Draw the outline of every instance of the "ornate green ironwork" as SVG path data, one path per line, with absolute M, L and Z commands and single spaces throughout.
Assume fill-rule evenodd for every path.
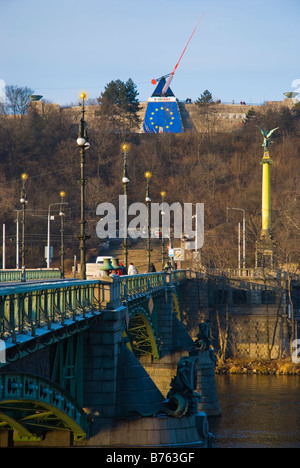
M 159 360 L 159 347 L 157 334 L 153 325 L 149 312 L 145 308 L 141 307 L 137 307 L 130 311 L 129 316 L 129 323 L 127 331 L 127 334 L 130 341 L 130 346 L 134 354 L 138 357 L 148 355 L 152 355 L 154 360 Z
M 38 441 L 41 431 L 52 429 L 73 431 L 75 439 L 85 438 L 87 433 L 86 416 L 82 409 L 83 397 L 83 331 L 90 327 L 102 314 L 100 302 L 95 298 L 95 292 L 101 286 L 98 280 L 92 281 L 62 281 L 40 284 L 9 286 L 0 288 L 0 336 L 6 347 L 6 361 L 0 363 L 3 372 L 0 376 L 0 429 L 9 428 L 14 431 L 14 440 L 31 441 Z M 39 350 L 50 346 L 50 360 L 51 381 L 39 377 L 7 373 L 5 366 Z
M 84 440 L 88 435 L 88 431 L 87 416 L 84 412 L 79 404 L 58 386 L 51 381 L 44 378 L 25 374 L 8 373 L 4 374 L 0 374 L 0 430 L 9 429 L 14 431 L 14 440 L 31 441 L 36 441 L 41 439 L 44 433 L 50 430 L 65 430 L 72 431 L 76 440 Z
M 124 300 L 131 298 L 137 297 L 141 295 L 161 289 L 166 286 L 166 273 L 162 272 L 157 273 L 143 274 L 138 275 L 126 276 L 120 276 L 121 288 L 121 298 Z
M 57 279 L 61 278 L 61 273 L 60 269 L 30 269 L 25 271 L 25 277 L 26 281 L 32 280 L 53 279 Z M 4 270 L 0 271 L 0 283 L 9 282 L 14 282 L 21 281 L 22 277 L 22 270 L 18 269 L 11 270 Z
M 132 299 L 148 293 L 148 294 L 153 292 L 158 291 L 170 284 L 178 283 L 186 279 L 186 270 L 173 270 L 170 272 L 159 272 L 155 273 L 141 274 L 129 276 L 120 276 L 120 291 L 121 299 L 124 300 Z
M 171 285 L 176 285 L 186 279 L 186 270 L 176 270 L 169 272 L 161 272 L 119 277 L 120 279 L 120 292 L 121 298 L 127 305 L 129 309 L 129 324 L 127 334 L 130 342 L 129 346 L 136 356 L 152 355 L 155 360 L 159 359 L 159 352 L 161 345 L 157 332 L 157 309 L 155 301 L 155 297 L 164 289 Z M 173 294 L 173 310 L 180 321 L 180 307 L 176 291 Z M 153 310 L 149 311 L 151 301 Z
M 76 320 L 88 318 L 100 312 L 100 305 L 95 300 L 94 294 L 95 288 L 100 283 L 95 280 L 81 282 L 79 281 L 60 281 L 51 283 L 11 286 L 0 288 L 0 339 L 5 340 L 8 348 L 13 344 L 19 343 L 26 338 L 40 336 L 55 328 L 59 325 L 69 325 Z

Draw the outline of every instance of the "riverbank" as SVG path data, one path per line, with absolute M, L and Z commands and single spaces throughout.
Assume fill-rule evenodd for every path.
M 251 360 L 251 361 L 244 359 L 231 358 L 227 359 L 225 363 L 217 362 L 215 373 L 218 374 L 247 374 L 254 375 L 252 374 L 261 375 L 300 375 L 300 364 L 296 364 L 292 362 L 291 358 L 274 360 Z

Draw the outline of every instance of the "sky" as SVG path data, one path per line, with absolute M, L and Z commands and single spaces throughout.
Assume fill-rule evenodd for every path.
M 300 90 L 299 48 L 300 40 L 300 0 L 72 0 L 0 0 L 0 15 L 1 19 L 0 78 L 7 85 L 27 86 L 48 101 L 62 105 L 77 104 L 81 91 L 86 91 L 90 99 L 98 98 L 110 81 L 119 79 L 125 82 L 131 77 L 137 87 L 139 101 L 146 101 L 155 89 L 150 80 L 172 72 L 200 17 L 204 14 L 175 73 L 171 88 L 179 100 L 190 98 L 195 101 L 207 88 L 215 98 L 225 102 L 261 103 L 271 100 L 283 100 L 283 92 Z

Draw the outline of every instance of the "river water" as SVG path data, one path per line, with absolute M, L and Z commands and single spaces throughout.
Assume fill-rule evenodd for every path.
M 300 376 L 238 375 L 216 375 L 217 392 L 222 411 L 222 417 L 209 418 L 210 431 L 214 436 L 212 448 L 300 448 Z

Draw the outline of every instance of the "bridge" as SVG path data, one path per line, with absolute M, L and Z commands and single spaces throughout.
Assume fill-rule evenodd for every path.
M 209 438 L 207 418 L 221 414 L 215 383 L 215 356 L 211 345 L 220 350 L 222 342 L 228 341 L 228 352 L 231 356 L 252 359 L 274 359 L 288 356 L 292 320 L 299 337 L 300 284 L 297 278 L 293 280 L 290 295 L 294 310 L 292 316 L 286 275 L 267 278 L 258 276 L 258 271 L 244 275 L 214 271 L 196 272 L 180 270 L 129 276 L 116 276 L 90 280 L 62 279 L 58 270 L 47 279 L 47 272 L 31 273 L 26 282 L 21 282 L 13 275 L 6 275 L 0 284 L 0 447 L 15 446 L 81 446 L 88 447 L 133 446 L 205 446 Z M 211 333 L 204 329 L 210 319 Z
M 181 303 L 182 288 L 187 280 L 187 272 L 183 270 L 172 271 L 129 276 L 113 276 L 98 280 L 59 279 L 52 272 L 52 279 L 26 281 L 25 283 L 9 282 L 0 284 L 0 446 L 114 446 L 119 445 L 140 446 L 206 446 L 209 438 L 207 416 L 200 408 L 199 382 L 202 367 L 211 374 L 211 386 L 214 393 L 214 361 L 209 346 L 196 345 L 187 332 L 181 320 Z M 155 374 L 159 370 L 167 380 L 158 386 L 155 382 Z M 219 411 L 216 395 L 215 405 Z

